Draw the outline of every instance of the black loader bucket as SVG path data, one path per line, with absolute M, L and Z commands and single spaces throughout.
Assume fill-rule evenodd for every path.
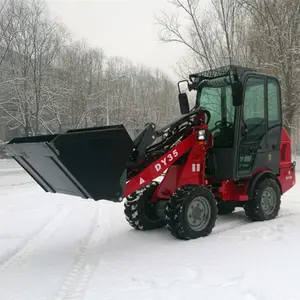
M 123 125 L 103 127 L 90 128 L 75 130 L 70 130 L 62 134 L 38 136 L 12 139 L 5 147 L 8 155 L 12 156 L 27 172 L 46 192 L 59 193 L 97 200 L 103 199 L 120 202 L 126 182 L 126 165 L 134 147 L 133 141 Z

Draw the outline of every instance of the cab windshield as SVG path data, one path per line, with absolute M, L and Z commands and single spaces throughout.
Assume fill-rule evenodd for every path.
M 233 134 L 235 114 L 235 108 L 232 103 L 232 89 L 230 83 L 225 80 L 223 85 L 215 84 L 210 84 L 209 81 L 201 86 L 197 96 L 196 106 L 200 106 L 204 108 L 210 112 L 211 116 L 210 121 L 208 125 L 213 134 L 216 146 L 225 147 L 232 147 L 233 143 Z

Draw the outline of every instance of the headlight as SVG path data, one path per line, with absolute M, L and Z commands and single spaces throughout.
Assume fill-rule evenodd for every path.
M 205 130 L 199 130 L 198 133 L 198 140 L 200 141 L 204 141 L 205 140 L 205 136 L 206 134 Z

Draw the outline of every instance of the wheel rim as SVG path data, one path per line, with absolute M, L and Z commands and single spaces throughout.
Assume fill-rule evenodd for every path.
M 200 231 L 204 229 L 208 224 L 210 219 L 211 213 L 211 209 L 210 205 L 208 201 L 205 197 L 199 196 L 192 200 L 189 205 L 187 211 L 187 217 L 188 223 L 191 229 L 195 231 Z
M 263 191 L 262 195 L 261 204 L 263 210 L 266 214 L 270 214 L 275 210 L 276 206 L 276 194 L 273 188 L 269 187 L 268 187 Z

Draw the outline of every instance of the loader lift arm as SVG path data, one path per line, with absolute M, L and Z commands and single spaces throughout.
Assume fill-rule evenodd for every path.
M 137 186 L 142 186 L 141 182 L 146 182 L 162 174 L 170 164 L 158 171 L 153 168 L 159 160 L 168 158 L 174 151 L 179 154 L 174 158 L 182 156 L 190 147 L 190 139 L 185 139 L 195 131 L 191 124 L 196 127 L 205 122 L 205 114 L 209 122 L 210 115 L 208 111 L 198 109 L 169 124 L 167 128 L 155 132 L 151 124 L 133 141 L 123 125 L 117 125 L 111 126 L 70 130 L 63 134 L 45 135 L 30 137 L 15 138 L 5 145 L 6 150 L 46 192 L 59 193 L 94 200 L 107 200 L 116 202 L 123 201 L 126 185 L 126 196 Z M 167 136 L 160 142 L 150 145 L 155 139 L 163 134 Z M 194 116 L 202 116 L 199 120 Z M 180 144 L 181 139 L 185 142 Z
M 151 163 L 145 168 L 140 168 L 140 172 L 136 173 L 126 185 L 124 194 L 124 198 L 136 191 L 164 173 L 170 166 L 189 150 L 190 150 L 193 144 L 195 137 L 196 133 L 193 133 L 186 138 L 168 151 L 157 159 Z
M 209 111 L 199 108 L 192 111 L 186 115 L 174 121 L 168 125 L 156 131 L 153 123 L 146 125 L 146 127 L 136 139 L 134 142 L 137 146 L 134 148 L 129 160 L 127 173 L 127 180 L 130 180 L 156 161 L 163 156 L 165 156 L 166 152 L 170 152 L 173 146 L 177 144 L 189 135 L 192 131 L 193 127 L 204 123 L 208 124 L 210 120 L 210 115 Z M 150 143 L 158 137 L 163 137 L 162 141 L 159 142 L 152 145 Z M 200 119 L 196 117 L 200 115 Z M 204 121 L 205 117 L 206 115 L 206 121 Z

